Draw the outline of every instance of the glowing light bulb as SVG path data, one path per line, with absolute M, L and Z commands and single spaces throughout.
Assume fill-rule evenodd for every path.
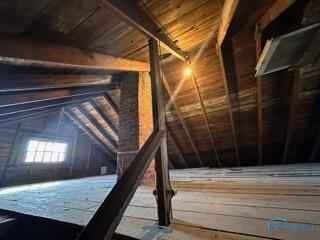
M 193 72 L 191 68 L 192 67 L 185 67 L 184 72 L 184 76 L 186 77 L 190 77 L 191 76 Z

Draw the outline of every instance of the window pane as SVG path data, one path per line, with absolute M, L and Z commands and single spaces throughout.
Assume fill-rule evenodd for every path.
M 36 152 L 36 154 L 34 162 L 42 162 L 43 156 L 43 152 Z
M 31 151 L 29 152 L 27 152 L 26 157 L 26 158 L 25 162 L 30 163 L 34 161 L 35 153 L 36 152 Z
M 27 151 L 35 151 L 38 144 L 38 141 L 31 140 L 31 142 L 30 140 L 28 146 Z
M 66 143 L 58 142 L 30 140 L 27 147 L 25 162 L 29 163 L 33 162 L 40 163 L 61 162 L 65 161 L 66 152 L 67 148 L 67 144 Z

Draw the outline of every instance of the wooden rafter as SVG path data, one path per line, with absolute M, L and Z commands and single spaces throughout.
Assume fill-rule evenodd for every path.
M 82 104 L 81 104 L 77 106 L 77 108 L 81 113 L 83 115 L 94 125 L 97 129 L 110 143 L 113 147 L 115 150 L 117 147 L 117 143 L 116 141 L 110 133 L 102 126 L 101 125 L 84 107 L 83 108 Z
M 171 99 L 172 104 L 175 110 L 177 116 L 183 128 L 191 145 L 191 147 L 201 167 L 202 166 L 204 165 L 202 161 L 198 150 L 191 135 L 190 131 L 185 120 L 182 115 L 182 113 L 180 109 L 175 100 L 176 99 Z M 171 90 L 170 86 L 167 81 L 165 77 L 163 77 L 162 80 L 165 88 L 170 98 L 174 95 L 172 90 Z
M 110 149 L 99 139 L 96 136 L 92 131 L 92 130 L 87 127 L 86 125 L 79 121 L 75 114 L 69 109 L 64 109 L 64 114 L 73 122 L 86 134 L 88 135 L 91 140 L 95 142 L 96 145 L 100 147 L 101 150 L 109 156 L 115 161 L 116 157 L 114 152 Z
M 146 12 L 141 9 L 137 4 L 137 1 L 113 0 L 100 0 L 103 6 L 107 7 L 109 9 L 113 9 L 121 17 L 130 24 L 147 35 L 155 40 L 159 41 L 162 46 L 175 56 L 180 59 L 185 61 L 187 59 L 187 55 L 175 44 L 162 29 L 161 26 L 159 26 L 148 16 Z
M 106 100 L 115 112 L 115 113 L 119 114 L 119 108 L 118 106 L 114 101 L 109 95 L 110 94 L 106 93 L 104 95 L 105 100 Z
M 149 64 L 142 62 L 120 58 L 108 55 L 91 52 L 72 47 L 48 43 L 37 41 L 34 39 L 20 37 L 6 36 L 2 34 L 0 38 L 0 63 L 27 66 L 40 66 L 55 67 L 74 68 L 97 69 L 101 69 L 111 71 L 126 71 L 149 72 Z
M 214 136 L 210 127 L 209 120 L 205 105 L 197 82 L 196 77 L 193 73 L 191 77 L 192 79 L 193 87 L 194 87 L 197 97 L 201 107 L 202 114 L 208 134 L 210 141 L 211 147 L 215 156 L 215 161 L 217 164 L 217 166 L 221 166 L 220 158 L 217 150 L 217 146 L 216 145 Z
M 288 120 L 286 134 L 284 146 L 284 150 L 282 163 L 284 164 L 287 163 L 289 152 L 289 148 L 292 142 L 292 140 L 294 133 L 296 116 L 297 112 L 297 108 L 299 103 L 299 94 L 301 90 L 302 80 L 300 74 L 300 70 L 296 69 L 294 74 L 292 87 L 291 98 L 290 102 Z
M 100 107 L 98 105 L 94 100 L 91 100 L 90 103 L 92 107 L 96 110 L 106 123 L 112 130 L 114 133 L 118 134 L 118 130 L 117 128 L 109 118 L 109 117 L 105 111 L 102 111 Z
M 238 140 L 238 136 L 236 124 L 236 120 L 234 115 L 233 108 L 231 100 L 231 88 L 229 82 L 230 81 L 228 72 L 227 71 L 226 67 L 232 67 L 227 65 L 226 59 L 225 52 L 223 44 L 222 46 L 218 48 L 219 53 L 218 54 L 219 56 L 222 73 L 225 88 L 226 100 L 228 107 L 229 115 L 231 126 L 233 141 L 234 146 L 235 158 L 238 163 L 239 167 L 241 164 L 239 154 Z
M 174 148 L 176 153 L 180 160 L 180 161 L 185 168 L 189 167 L 188 166 L 187 161 L 186 161 L 180 148 L 176 142 L 176 141 L 172 135 L 171 132 L 172 130 L 168 128 L 168 140 L 169 138 Z
M 29 74 L 12 74 L 8 75 L 2 74 L 1 83 L 0 93 L 17 92 L 23 91 L 40 90 L 57 89 L 61 89 L 81 87 L 88 87 L 104 85 L 109 89 L 113 89 L 118 88 L 119 84 L 117 80 L 113 80 L 110 75 L 103 76 L 95 75 L 79 75 L 75 74 L 71 75 L 62 75 L 64 74 L 51 75 L 37 74 L 39 75 Z

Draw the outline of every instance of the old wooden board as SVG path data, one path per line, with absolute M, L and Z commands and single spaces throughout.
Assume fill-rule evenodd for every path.
M 119 233 L 142 239 L 247 239 L 316 239 L 320 232 L 320 209 L 319 182 L 320 164 L 297 164 L 295 165 L 269 166 L 244 168 L 218 169 L 199 169 L 177 170 L 171 171 L 171 176 L 173 183 L 178 188 L 178 193 L 173 200 L 173 211 L 174 221 L 169 228 L 160 228 L 156 225 L 157 217 L 156 203 L 152 193 L 153 187 L 145 186 L 140 186 L 125 214 L 117 230 Z M 116 176 L 112 175 L 73 180 L 53 182 L 6 188 L 0 190 L 0 204 L 3 209 L 49 218 L 81 225 L 85 225 L 116 182 Z M 225 182 L 225 190 L 222 184 L 220 192 L 213 188 L 200 189 L 199 186 L 203 185 L 214 184 L 214 181 Z M 278 221 L 271 221 L 275 218 L 287 219 L 293 229 L 276 230 L 282 223 Z M 243 186 L 255 181 L 255 190 L 249 190 Z M 232 182 L 238 191 L 229 191 L 227 182 Z M 293 183 L 296 187 L 295 191 L 284 187 Z M 274 183 L 274 187 L 264 191 L 270 182 Z M 182 184 L 189 184 L 188 188 L 181 187 Z M 314 192 L 304 191 L 310 188 L 314 189 Z

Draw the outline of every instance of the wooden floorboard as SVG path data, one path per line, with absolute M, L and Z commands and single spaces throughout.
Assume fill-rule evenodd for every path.
M 320 164 L 298 164 L 283 166 L 267 166 L 244 168 L 222 169 L 197 169 L 175 170 L 170 172 L 173 185 L 179 191 L 173 200 L 173 211 L 174 221 L 169 228 L 161 228 L 156 225 L 157 218 L 156 203 L 152 194 L 153 186 L 141 186 L 136 192 L 116 232 L 141 239 L 239 239 L 243 240 L 264 239 L 288 239 L 293 240 L 308 239 L 316 239 L 320 234 L 320 189 L 318 173 L 320 173 Z M 49 218 L 81 225 L 85 225 L 116 182 L 116 176 L 103 176 L 22 186 L 0 189 L 0 207 L 4 209 Z M 275 217 L 286 219 L 291 225 L 292 229 L 270 229 L 270 222 L 279 227 L 280 222 L 270 221 Z M 302 225 L 310 228 L 299 229 Z

